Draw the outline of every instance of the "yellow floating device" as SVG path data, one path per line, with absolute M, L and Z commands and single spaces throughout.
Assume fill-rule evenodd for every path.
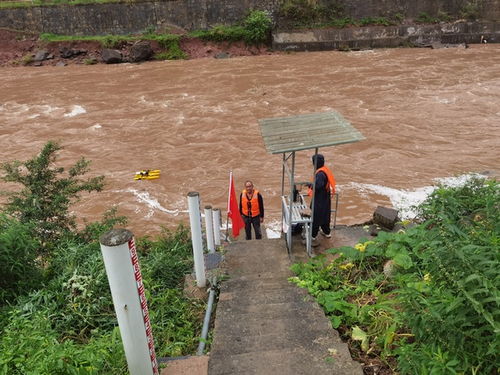
M 134 177 L 134 180 L 145 180 L 158 179 L 160 176 L 160 169 L 156 169 L 152 170 L 148 169 L 146 170 L 142 170 L 136 173 Z

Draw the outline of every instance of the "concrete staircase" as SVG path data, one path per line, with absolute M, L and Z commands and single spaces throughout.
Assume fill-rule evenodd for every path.
M 214 335 L 209 362 L 208 375 L 236 374 L 283 375 L 303 374 L 308 375 L 362 375 L 361 365 L 352 360 L 346 345 L 342 342 L 319 306 L 305 291 L 288 282 L 287 278 L 294 275 L 289 271 L 290 263 L 283 239 L 266 240 L 240 241 L 228 245 L 224 267 L 229 278 L 222 283 L 216 314 Z

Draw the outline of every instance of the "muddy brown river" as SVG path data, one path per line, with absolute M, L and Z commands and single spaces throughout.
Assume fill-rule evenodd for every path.
M 202 207 L 209 204 L 222 209 L 225 221 L 229 170 L 233 169 L 237 190 L 241 190 L 246 179 L 251 179 L 263 195 L 266 206 L 266 226 L 276 229 L 280 226 L 281 156 L 266 153 L 257 119 L 334 110 L 339 112 L 367 138 L 361 142 L 320 149 L 336 177 L 340 194 L 338 224 L 355 224 L 369 219 L 377 205 L 392 206 L 396 195 L 402 201 L 436 182 L 436 178 L 446 178 L 473 172 L 498 171 L 500 158 L 500 45 L 474 45 L 467 49 L 385 49 L 347 53 L 339 51 L 220 59 L 206 59 L 114 65 L 12 68 L 0 68 L 0 161 L 25 160 L 31 157 L 49 140 L 58 140 L 65 148 L 60 154 L 61 165 L 68 166 L 82 156 L 92 161 L 91 175 L 105 174 L 106 186 L 103 192 L 84 196 L 74 210 L 80 219 L 97 220 L 106 208 L 117 205 L 119 212 L 129 218 L 128 228 L 137 235 L 158 233 L 162 225 L 172 227 L 181 222 L 188 223 L 186 194 L 190 191 L 200 192 Z M 308 180 L 312 173 L 310 159 L 313 151 L 297 152 L 297 179 Z M 161 169 L 160 180 L 133 181 L 134 172 L 146 168 Z M 2 189 L 14 187 L 2 184 Z

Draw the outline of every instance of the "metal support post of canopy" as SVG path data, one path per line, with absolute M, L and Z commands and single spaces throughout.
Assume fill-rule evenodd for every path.
M 292 229 L 293 225 L 303 224 L 305 231 L 306 248 L 308 256 L 312 256 L 312 226 L 314 215 L 314 194 L 312 198 L 310 215 L 305 214 L 307 206 L 302 194 L 295 194 L 295 151 L 314 149 L 317 156 L 319 148 L 336 145 L 356 142 L 364 139 L 363 135 L 358 131 L 337 112 L 331 110 L 330 112 L 306 114 L 289 117 L 263 119 L 259 120 L 262 135 L 267 151 L 273 154 L 283 153 L 282 164 L 282 189 L 281 193 L 282 205 L 283 230 L 286 234 L 286 241 L 288 252 L 291 257 L 292 249 Z M 285 173 L 288 177 L 289 192 L 285 193 Z M 317 158 L 315 160 L 313 176 L 317 168 L 316 164 Z M 313 178 L 313 192 L 315 188 L 315 178 Z M 335 213 L 338 208 L 336 203 Z

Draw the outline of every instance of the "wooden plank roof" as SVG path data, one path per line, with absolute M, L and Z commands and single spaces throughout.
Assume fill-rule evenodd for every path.
M 355 142 L 365 139 L 366 138 L 336 111 L 329 111 L 329 112 L 305 114 L 288 117 L 260 119 L 259 121 L 261 132 L 267 151 L 273 154 L 317 148 Z

